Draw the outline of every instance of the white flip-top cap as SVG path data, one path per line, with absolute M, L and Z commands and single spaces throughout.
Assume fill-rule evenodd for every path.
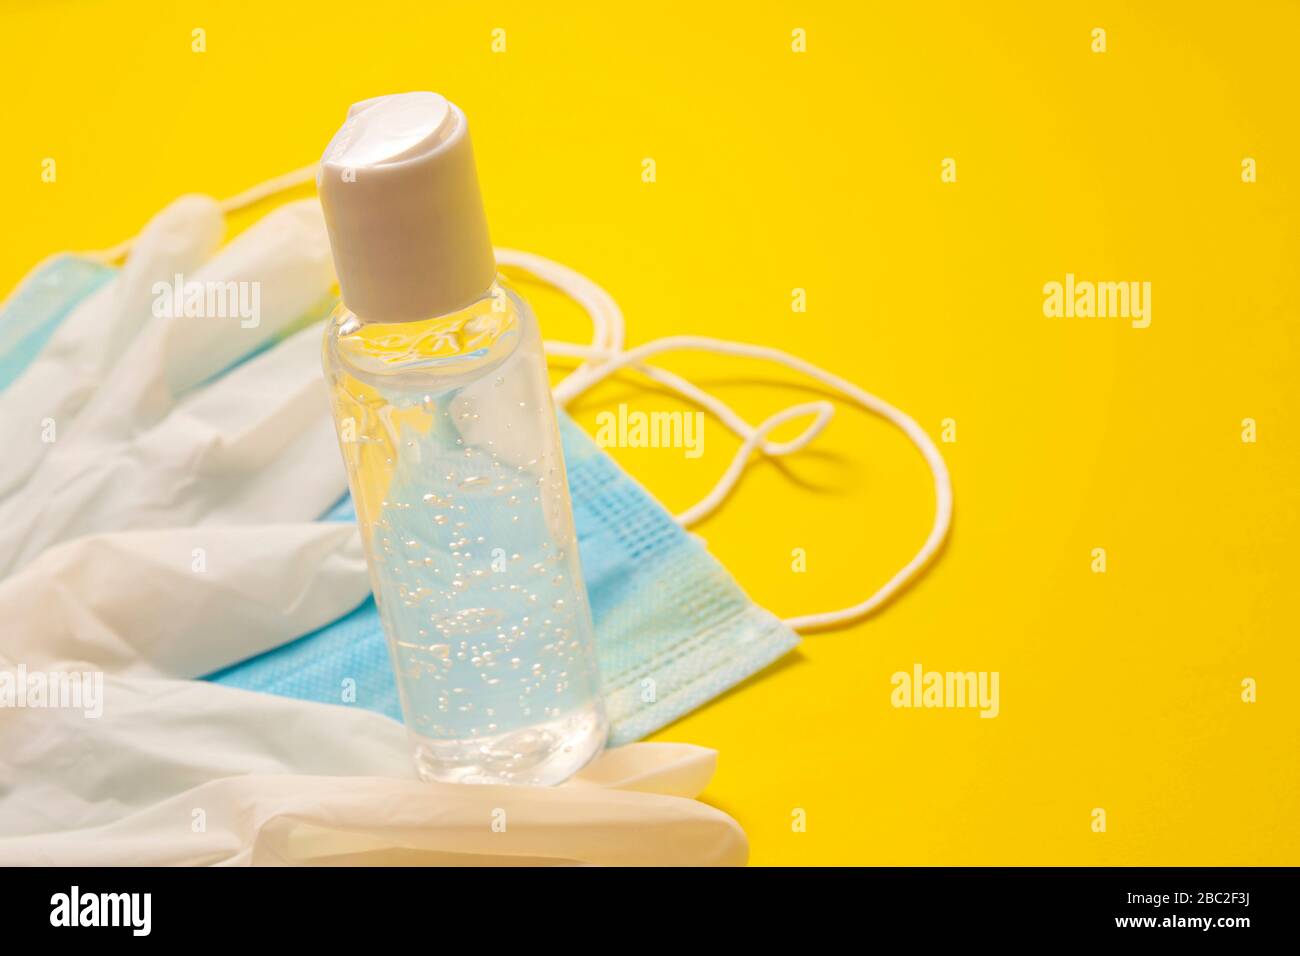
M 409 321 L 445 314 L 464 308 L 489 290 L 495 278 L 496 266 L 481 198 L 466 119 L 457 107 L 432 92 L 413 92 L 368 99 L 352 106 L 345 122 L 324 151 L 317 182 L 343 302 L 362 319 L 385 322 Z

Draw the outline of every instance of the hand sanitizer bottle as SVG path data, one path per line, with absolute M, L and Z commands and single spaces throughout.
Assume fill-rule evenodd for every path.
M 601 751 L 606 733 L 593 639 L 558 431 L 537 321 L 527 304 L 497 276 L 464 113 L 438 94 L 419 92 L 381 97 L 356 104 L 326 149 L 317 180 L 343 300 L 326 327 L 323 361 L 342 452 L 419 775 L 426 780 L 551 785 L 567 778 Z

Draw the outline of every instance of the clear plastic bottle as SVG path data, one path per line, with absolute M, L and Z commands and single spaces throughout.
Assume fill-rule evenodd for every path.
M 428 780 L 549 785 L 566 779 L 602 749 L 606 732 L 590 615 L 583 583 L 558 431 L 537 322 L 525 302 L 496 277 L 465 307 L 423 319 L 406 317 L 414 297 L 374 293 L 353 282 L 356 298 L 381 305 L 379 319 L 352 311 L 341 267 L 344 302 L 327 324 L 323 360 L 342 451 L 419 774 Z M 339 203 L 321 184 L 332 239 L 347 222 Z

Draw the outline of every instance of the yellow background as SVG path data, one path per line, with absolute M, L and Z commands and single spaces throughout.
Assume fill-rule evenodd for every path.
M 0 255 L 0 289 L 53 250 L 111 246 L 185 190 L 224 196 L 316 158 L 352 101 L 382 93 L 434 88 L 467 110 L 495 241 L 560 259 L 599 280 L 625 307 L 632 342 L 685 331 L 781 346 L 853 379 L 910 412 L 937 438 L 943 418 L 957 421 L 957 442 L 941 446 L 953 473 L 958 515 L 949 544 L 932 572 L 880 615 L 847 630 L 811 635 L 788 660 L 656 736 L 719 748 L 721 769 L 705 797 L 734 815 L 750 835 L 753 863 L 1300 864 L 1297 676 L 1297 345 L 1299 12 L 1296 5 L 1014 4 L 1015 12 L 973 4 L 710 4 L 346 3 L 117 4 L 7 2 L 0 9 L 0 80 L 7 91 L 0 173 L 7 225 Z M 752 469 L 727 507 L 697 530 L 756 600 L 783 615 L 840 607 L 865 597 L 914 552 L 930 522 L 931 488 L 921 459 L 891 427 L 845 407 L 812 452 Z M 890 707 L 890 674 L 919 662 L 927 669 L 1000 671 L 1001 716 Z M 1081 279 L 1151 281 L 1153 324 L 1141 331 L 1121 320 L 1045 319 L 1041 287 L 1069 271 Z M 683 508 L 708 490 L 736 447 L 722 427 L 710 423 L 702 459 L 662 450 L 617 450 L 614 455 L 670 507 Z M 803 395 L 771 385 L 794 377 L 740 361 L 683 357 L 673 367 L 709 381 L 755 421 Z M 679 407 L 631 379 L 605 386 L 573 410 L 591 428 L 598 409 L 623 400 L 647 410 Z M 585 339 L 581 313 L 552 295 L 536 295 L 546 335 Z M 1108 550 L 1108 573 L 1091 573 L 1092 548 Z M 1258 183 L 1241 182 L 1242 158 L 1257 159 Z M 942 158 L 956 159 L 958 182 L 940 182 Z M 791 312 L 792 288 L 807 289 L 808 312 Z M 794 547 L 807 549 L 808 573 L 791 573 Z M 1241 442 L 1244 417 L 1258 420 L 1258 443 Z M 57 183 L 40 182 L 43 158 L 57 159 Z M 192 28 L 207 30 L 207 53 L 191 52 Z M 506 29 L 507 52 L 490 52 L 492 28 Z M 1245 677 L 1258 681 L 1258 703 L 1240 700 Z M 807 53 L 791 52 L 793 28 L 807 30 Z M 1093 27 L 1107 30 L 1107 52 L 1091 52 Z M 657 183 L 640 181 L 644 157 L 657 161 Z M 1108 832 L 1091 832 L 1095 807 L 1107 810 Z M 807 812 L 807 833 L 792 832 L 794 809 Z

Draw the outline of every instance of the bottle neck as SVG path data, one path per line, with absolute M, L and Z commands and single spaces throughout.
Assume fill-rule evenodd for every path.
M 442 379 L 478 374 L 513 354 L 522 341 L 533 341 L 538 333 L 531 311 L 520 297 L 499 280 L 467 307 L 447 314 L 399 322 L 369 320 L 341 304 L 331 321 L 327 344 L 335 360 L 350 373 L 363 379 L 413 375 L 435 375 Z

